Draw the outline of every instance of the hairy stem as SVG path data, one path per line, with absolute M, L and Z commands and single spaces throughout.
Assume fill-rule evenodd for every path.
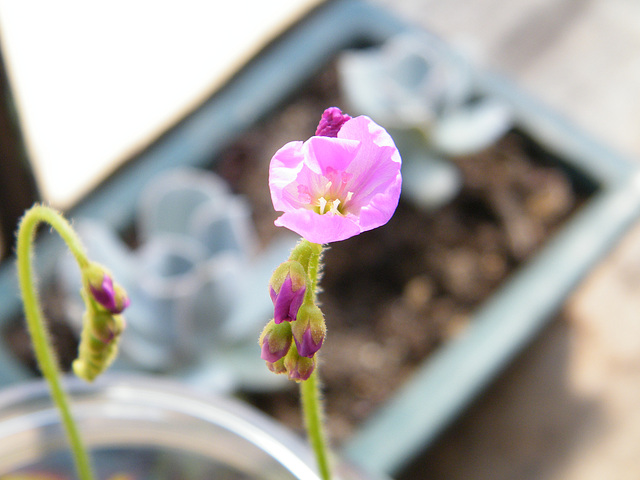
M 319 362 L 316 353 L 316 367 L 308 379 L 300 383 L 301 402 L 308 438 L 315 456 L 320 475 L 323 480 L 331 480 L 331 474 L 326 437 L 324 430 L 324 408 L 321 396 L 318 375 Z M 312 283 L 305 293 L 305 303 L 315 303 L 316 299 L 321 256 L 324 246 L 303 240 L 302 244 L 304 245 L 307 275 Z
M 41 223 L 48 223 L 58 232 L 72 252 L 81 268 L 88 263 L 82 244 L 70 225 L 61 214 L 48 207 L 37 205 L 26 212 L 19 226 L 17 245 L 17 263 L 19 280 L 28 330 L 30 334 L 36 358 L 43 376 L 48 383 L 52 399 L 59 411 L 73 454 L 78 475 L 81 480 L 93 480 L 90 462 L 71 412 L 68 398 L 61 384 L 61 377 L 59 365 L 49 339 L 49 335 L 45 324 L 39 298 L 36 290 L 32 264 L 32 246 L 37 226 Z
M 320 394 L 319 383 L 317 376 L 318 365 L 308 379 L 300 383 L 301 399 L 307 434 L 315 456 L 320 475 L 323 480 L 331 480 L 331 473 L 329 463 L 327 443 L 324 431 L 323 412 L 323 407 Z

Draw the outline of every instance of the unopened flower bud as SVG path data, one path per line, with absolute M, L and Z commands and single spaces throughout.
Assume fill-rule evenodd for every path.
M 282 374 L 287 372 L 284 361 L 284 357 L 275 362 L 266 362 L 267 368 L 272 372 L 276 374 Z
M 294 380 L 298 382 L 306 380 L 310 377 L 315 367 L 315 358 L 310 358 L 299 355 L 299 354 L 296 348 L 292 346 L 287 354 L 284 358 L 284 363 L 289 379 Z
M 273 319 L 264 328 L 259 340 L 261 347 L 261 358 L 269 363 L 273 363 L 283 358 L 288 352 L 292 342 L 292 335 L 290 323 L 286 322 L 277 325 Z
M 286 321 L 290 322 L 295 321 L 298 310 L 302 304 L 306 290 L 306 272 L 300 263 L 296 261 L 290 260 L 281 264 L 274 272 L 270 281 L 270 294 L 274 307 L 274 319 L 276 324 Z
M 330 107 L 325 110 L 322 115 L 315 134 L 317 136 L 323 136 L 336 138 L 339 131 L 345 122 L 351 119 L 350 115 L 344 114 L 338 107 Z
M 299 355 L 310 358 L 321 348 L 326 334 L 326 328 L 323 314 L 319 307 L 314 304 L 303 304 L 299 310 L 297 321 L 292 326 L 292 332 Z
M 103 310 L 90 309 L 85 312 L 85 319 L 79 347 L 79 356 L 73 363 L 72 367 L 77 376 L 91 382 L 112 363 L 117 353 L 118 345 L 118 340 L 125 327 L 125 318 L 118 314 L 112 314 Z
M 102 307 L 109 312 L 115 314 L 121 313 L 130 303 L 129 299 L 123 288 L 119 285 L 114 283 L 109 272 L 103 267 L 96 263 L 92 263 L 83 269 L 82 273 L 88 287 L 90 297 Z

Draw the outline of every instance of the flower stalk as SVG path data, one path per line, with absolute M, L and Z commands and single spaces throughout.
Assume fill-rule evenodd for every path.
M 59 233 L 73 254 L 81 268 L 89 263 L 81 242 L 68 222 L 57 212 L 45 206 L 37 205 L 26 212 L 20 223 L 17 242 L 17 262 L 19 281 L 24 307 L 24 311 L 28 328 L 36 358 L 43 376 L 48 383 L 52 399 L 59 412 L 73 455 L 78 476 L 82 480 L 94 480 L 89 457 L 83 443 L 77 426 L 72 416 L 68 398 L 62 386 L 60 370 L 53 348 L 50 343 L 48 331 L 43 318 L 41 305 L 35 286 L 32 262 L 32 246 L 37 226 L 41 223 L 48 223 Z
M 302 239 L 293 250 L 288 260 L 277 268 L 270 281 L 270 293 L 274 306 L 274 319 L 268 323 L 260 337 L 261 355 L 270 371 L 285 375 L 300 384 L 302 408 L 308 435 L 322 480 L 329 480 L 331 476 L 323 419 L 324 413 L 319 388 L 317 355 L 325 340 L 326 328 L 323 314 L 316 301 L 323 244 L 344 240 L 387 223 L 398 206 L 402 180 L 400 155 L 392 139 L 384 129 L 365 116 L 350 117 L 334 106 L 324 111 L 314 136 L 306 141 L 289 142 L 275 153 L 269 166 L 269 186 L 274 209 L 284 213 L 275 220 L 275 225 L 285 227 L 301 235 Z
M 111 274 L 101 265 L 90 261 L 80 240 L 68 221 L 58 212 L 46 206 L 35 205 L 25 213 L 19 225 L 17 237 L 17 268 L 26 321 L 36 359 L 42 374 L 48 384 L 52 400 L 57 408 L 72 452 L 79 480 L 94 480 L 91 463 L 76 423 L 73 418 L 68 397 L 62 386 L 60 367 L 50 340 L 36 288 L 32 260 L 32 248 L 37 227 L 42 223 L 47 223 L 60 235 L 72 253 L 80 269 L 83 283 L 81 291 L 86 309 L 83 319 L 83 328 L 79 349 L 79 357 L 73 363 L 74 373 L 87 381 L 92 381 L 110 365 L 117 352 L 118 341 L 126 323 L 121 313 L 129 304 L 129 299 L 123 288 L 112 280 Z
M 320 476 L 323 480 L 331 480 L 331 474 L 326 437 L 324 430 L 324 408 L 321 400 L 318 376 L 318 366 L 307 380 L 300 383 L 300 390 L 303 415 L 308 438 L 315 456 Z
M 315 455 L 319 472 L 322 479 L 327 480 L 331 479 L 331 472 L 328 455 L 328 449 L 324 427 L 324 407 L 321 397 L 318 376 L 318 364 L 308 379 L 300 383 L 301 402 L 307 435 Z M 323 249 L 322 245 L 313 244 L 303 239 L 302 244 L 308 245 L 308 253 L 307 274 L 310 284 L 305 296 L 305 304 L 316 305 L 317 298 L 318 279 L 320 271 L 320 262 Z

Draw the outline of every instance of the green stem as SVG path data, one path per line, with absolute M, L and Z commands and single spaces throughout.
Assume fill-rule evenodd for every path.
M 311 283 L 309 290 L 305 293 L 310 297 L 304 299 L 315 303 L 316 301 L 318 279 L 318 275 L 320 266 L 320 260 L 323 249 L 322 245 L 311 243 L 309 241 L 309 251 L 310 251 L 307 268 L 307 273 Z
M 329 463 L 327 443 L 324 431 L 323 414 L 323 407 L 320 395 L 318 377 L 317 379 L 318 365 L 308 379 L 300 383 L 301 399 L 307 434 L 315 456 L 320 475 L 323 480 L 331 480 L 331 473 Z
M 44 206 L 36 205 L 27 211 L 20 224 L 17 243 L 17 261 L 19 281 L 23 300 L 25 315 L 35 354 L 42 373 L 49 385 L 51 396 L 60 413 L 62 423 L 66 431 L 75 461 L 78 475 L 81 480 L 92 480 L 93 476 L 88 455 L 81 440 L 77 426 L 72 417 L 68 398 L 62 387 L 60 369 L 43 319 L 42 310 L 35 286 L 33 270 L 31 263 L 32 258 L 31 251 L 37 225 L 44 222 L 50 225 L 58 232 L 70 249 L 81 268 L 89 263 L 79 239 L 68 222 L 59 213 L 52 209 Z
M 323 480 L 331 480 L 331 474 L 326 437 L 324 430 L 324 410 L 321 398 L 318 376 L 319 361 L 316 353 L 316 367 L 308 379 L 300 383 L 300 388 L 302 407 L 308 438 L 315 456 L 320 475 Z M 323 246 L 303 240 L 299 249 L 305 253 L 301 256 L 306 268 L 308 277 L 311 283 L 305 294 L 304 303 L 316 303 L 318 279 Z
M 289 259 L 298 261 L 304 267 L 308 277 L 311 281 L 311 285 L 306 290 L 304 301 L 306 303 L 316 303 L 318 277 L 320 261 L 324 247 L 320 244 L 311 243 L 303 238 L 292 251 Z

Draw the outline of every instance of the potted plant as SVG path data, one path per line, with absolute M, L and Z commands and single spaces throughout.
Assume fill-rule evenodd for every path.
M 344 444 L 345 455 L 376 472 L 395 472 L 432 442 L 438 435 L 553 316 L 574 286 L 611 247 L 637 215 L 640 204 L 635 164 L 608 151 L 499 76 L 472 69 L 482 93 L 505 101 L 512 110 L 514 125 L 532 140 L 554 164 L 592 185 L 589 198 L 548 243 L 471 315 L 470 326 L 464 333 L 449 341 L 420 365 L 386 403 L 369 417 Z M 74 215 L 108 219 L 107 223 L 119 231 L 131 222 L 131 207 L 142 185 L 142 180 L 175 164 L 174 151 L 185 152 L 181 164 L 204 166 L 228 144 L 228 140 L 274 110 L 341 49 L 379 44 L 398 33 L 415 31 L 413 27 L 359 0 L 339 0 L 328 4 L 265 51 L 241 72 L 234 81 L 155 145 L 141 154 L 131 168 L 96 192 L 75 211 Z M 0 314 L 8 318 L 16 296 L 5 275 L 0 275 Z M 4 368 L 0 375 L 7 382 L 22 378 L 23 371 Z M 452 53 L 441 41 L 427 33 L 427 41 L 441 47 L 441 55 L 447 59 Z M 112 206 L 116 198 L 124 207 L 116 210 Z M 411 422 L 406 422 L 406 412 L 412 412 Z
M 324 245 L 343 240 L 386 224 L 397 208 L 402 183 L 400 154 L 388 133 L 366 116 L 352 118 L 333 106 L 324 111 L 315 133 L 308 141 L 291 141 L 276 152 L 270 164 L 269 185 L 274 208 L 282 214 L 275 223 L 302 236 L 287 260 L 275 269 L 268 286 L 275 314 L 260 336 L 261 357 L 272 372 L 284 375 L 299 384 L 306 428 L 315 458 L 315 468 L 298 458 L 289 462 L 290 450 L 275 438 L 263 439 L 248 415 L 237 415 L 241 412 L 174 393 L 173 389 L 134 380 L 84 387 L 76 382 L 70 384 L 74 400 L 67 394 L 47 331 L 35 283 L 31 251 L 36 229 L 42 222 L 51 226 L 61 237 L 73 255 L 81 273 L 85 309 L 78 357 L 72 364 L 74 375 L 91 384 L 114 362 L 126 323 L 123 313 L 130 303 L 130 298 L 105 267 L 90 259 L 72 226 L 57 210 L 38 204 L 27 211 L 20 223 L 17 236 L 17 267 L 25 315 L 37 362 L 48 386 L 8 393 L 5 397 L 5 419 L 0 430 L 4 444 L 10 445 L 5 478 L 31 478 L 55 474 L 60 448 L 60 432 L 64 431 L 79 480 L 93 480 L 98 463 L 99 475 L 114 478 L 137 478 L 155 474 L 158 468 L 170 478 L 210 478 L 214 475 L 229 475 L 233 478 L 284 478 L 287 471 L 295 478 L 315 478 L 314 469 L 323 480 L 333 479 L 333 461 L 325 438 L 323 412 L 318 376 L 318 353 L 324 343 L 327 328 L 317 297 Z M 51 410 L 45 399 L 50 395 L 63 429 L 52 427 Z M 88 444 L 98 449 L 94 459 Z M 26 473 L 14 471 L 26 463 Z M 136 459 L 132 467 L 127 465 L 128 459 Z

